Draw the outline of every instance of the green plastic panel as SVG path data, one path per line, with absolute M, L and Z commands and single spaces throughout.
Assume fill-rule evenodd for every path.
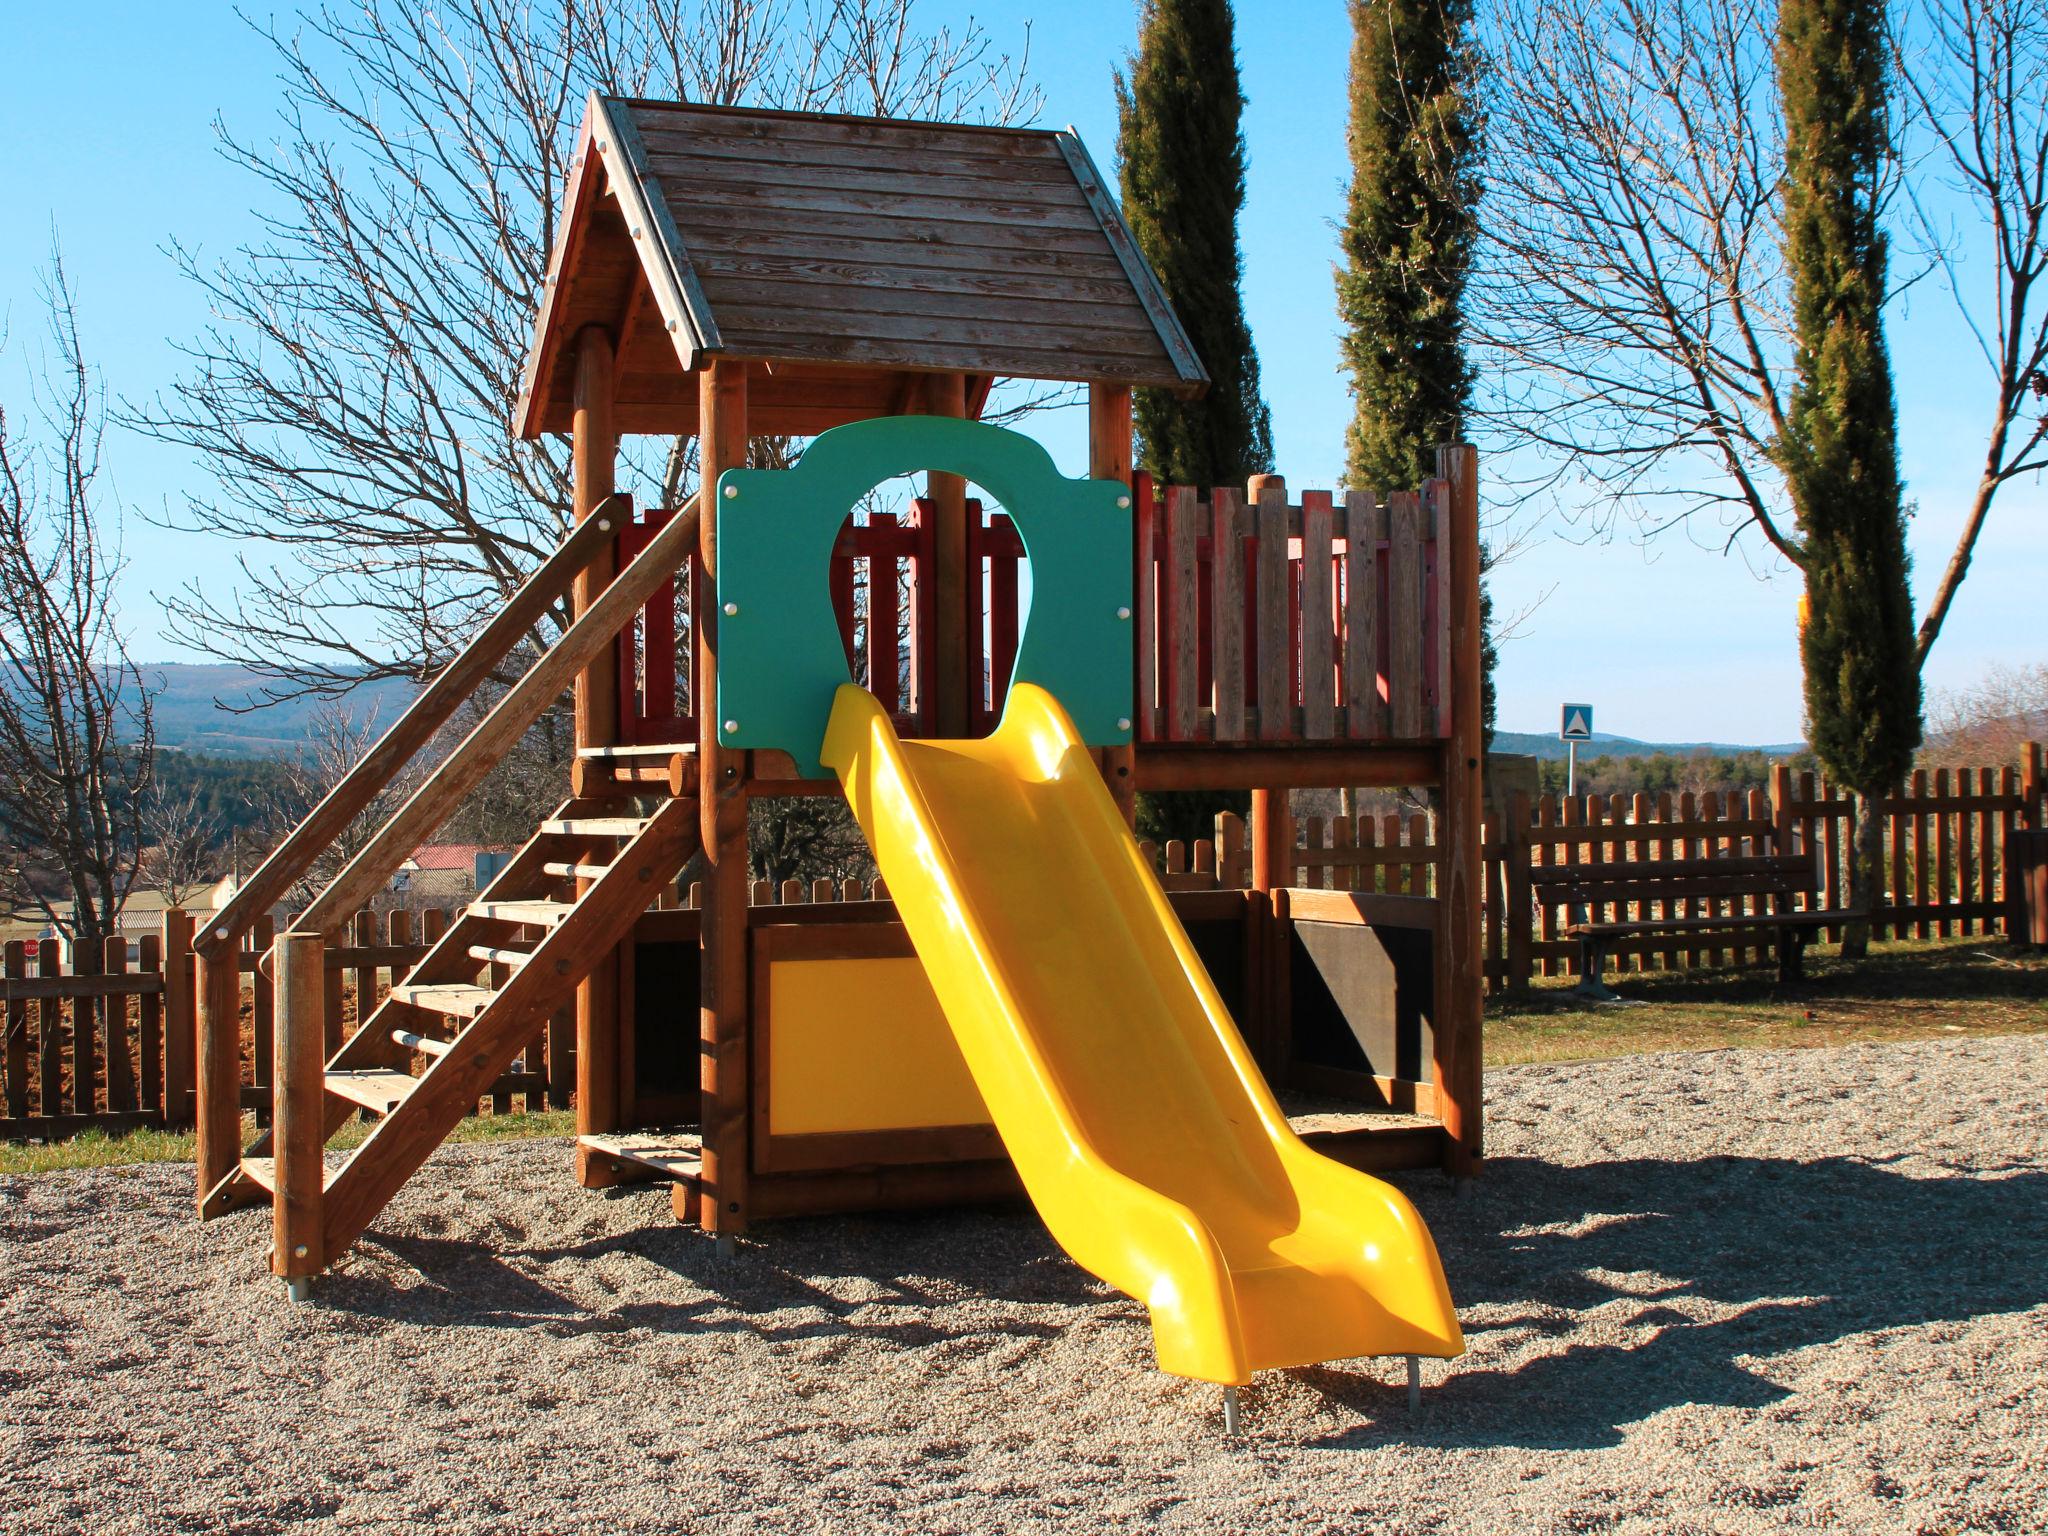
M 791 470 L 727 470 L 717 484 L 719 739 L 732 748 L 783 748 L 807 777 L 830 777 L 817 761 L 835 690 L 851 680 L 829 597 L 829 562 L 838 531 L 857 502 L 878 484 L 901 475 L 934 470 L 962 476 L 986 490 L 1011 517 L 1030 561 L 1031 597 L 1011 681 L 1036 683 L 1059 699 L 1088 745 L 1121 745 L 1131 741 L 1133 658 L 1131 523 L 1126 486 L 1116 481 L 1065 478 L 1036 441 L 1003 428 L 952 418 L 902 416 L 851 424 L 819 435 Z

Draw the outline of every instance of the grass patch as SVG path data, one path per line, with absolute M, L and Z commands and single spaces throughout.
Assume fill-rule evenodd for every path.
M 1604 1058 L 1655 1051 L 1793 1047 L 2048 1032 L 2048 954 L 2015 950 L 1999 937 L 1877 943 L 1863 961 L 1844 962 L 1834 948 L 1809 947 L 1806 981 L 1786 988 L 1776 983 L 1774 967 L 1609 974 L 1607 983 L 1626 1000 L 1621 1005 L 1592 1003 L 1576 995 L 1571 978 L 1539 979 L 1527 994 L 1489 1000 L 1486 1023 L 1486 1061 L 1491 1065 Z
M 172 1131 L 141 1128 L 124 1132 L 89 1131 L 56 1143 L 0 1142 L 0 1176 L 162 1162 L 192 1162 L 195 1156 L 195 1136 L 190 1130 Z M 447 1139 L 454 1143 L 490 1142 L 535 1137 L 567 1137 L 575 1135 L 574 1111 L 561 1110 L 527 1114 L 474 1116 L 464 1119 Z M 352 1119 L 328 1144 L 331 1150 L 348 1150 L 360 1145 L 374 1127 L 369 1123 Z M 242 1123 L 245 1142 L 257 1134 L 253 1116 L 245 1115 Z

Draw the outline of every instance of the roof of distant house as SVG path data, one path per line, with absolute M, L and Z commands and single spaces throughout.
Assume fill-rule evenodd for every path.
M 402 867 L 417 871 L 450 870 L 472 871 L 479 855 L 514 852 L 508 845 L 452 844 L 431 844 L 418 847 Z

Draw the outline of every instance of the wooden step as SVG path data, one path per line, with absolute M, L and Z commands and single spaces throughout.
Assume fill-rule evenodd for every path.
M 693 741 L 686 743 L 634 744 L 582 747 L 577 749 L 577 756 L 583 760 L 606 761 L 631 761 L 637 759 L 663 759 L 679 754 L 694 755 L 698 745 Z
M 269 1156 L 245 1156 L 240 1159 L 240 1169 L 243 1175 L 268 1195 L 275 1196 L 276 1184 L 275 1159 Z M 341 1172 L 340 1168 L 329 1165 L 324 1168 L 323 1187 L 331 1187 Z
M 473 1018 L 487 1006 L 495 995 L 494 989 L 488 987 L 450 983 L 403 983 L 390 988 L 390 996 L 405 1004 L 452 1017 Z
M 468 909 L 469 915 L 492 921 L 548 926 L 558 923 L 574 910 L 574 903 L 535 899 L 473 903 Z
M 617 1160 L 651 1170 L 661 1176 L 678 1180 L 695 1180 L 702 1172 L 701 1140 L 694 1133 L 623 1132 L 603 1134 L 586 1134 L 578 1137 L 578 1145 Z
M 542 865 L 543 872 L 551 877 L 593 880 L 601 879 L 611 866 L 576 863 L 548 862 Z
M 326 1089 L 331 1094 L 354 1103 L 381 1115 L 388 1114 L 414 1090 L 419 1080 L 407 1074 L 390 1070 L 370 1069 L 328 1071 L 324 1077 Z
M 631 817 L 580 817 L 542 822 L 542 832 L 552 835 L 577 837 L 630 838 L 641 832 L 648 824 L 647 818 Z
M 470 946 L 467 952 L 469 957 L 484 963 L 517 966 L 527 963 L 532 957 L 532 951 L 491 946 L 479 944 Z
M 413 1031 L 401 1028 L 394 1028 L 389 1032 L 393 1041 L 404 1048 L 436 1057 L 444 1056 L 452 1047 L 452 1042 L 425 1036 Z

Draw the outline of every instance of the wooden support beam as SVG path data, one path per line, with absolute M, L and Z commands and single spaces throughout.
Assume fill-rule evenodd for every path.
M 1470 444 L 1438 448 L 1438 477 L 1449 483 L 1449 540 L 1450 586 L 1449 591 L 1451 736 L 1442 744 L 1440 889 L 1444 916 L 1437 933 L 1437 1012 L 1432 1072 L 1446 1137 L 1446 1167 L 1457 1177 L 1477 1173 L 1483 1149 L 1481 1136 L 1484 960 L 1481 914 L 1482 868 L 1482 729 L 1477 456 Z
M 709 504 L 700 524 L 699 545 L 706 600 L 698 611 L 696 665 L 700 812 L 704 856 L 700 1009 L 702 1167 L 698 1224 L 720 1234 L 744 1231 L 749 1218 L 749 990 L 746 957 L 748 871 L 746 753 L 726 750 L 720 742 L 717 685 L 717 506 Z M 700 375 L 700 482 L 703 498 L 715 498 L 717 478 L 727 469 L 745 466 L 748 441 L 748 382 L 744 364 L 714 360 Z
M 238 1166 L 241 1153 L 240 1088 L 241 1064 L 240 1039 L 241 974 L 238 949 L 232 946 L 198 956 L 198 1027 L 195 1118 L 196 1205 L 202 1217 L 213 1214 L 207 1207 L 208 1195 Z
M 981 651 L 970 624 L 980 605 L 970 599 L 969 581 L 979 581 L 979 573 L 967 569 L 966 481 L 958 475 L 934 471 L 927 475 L 927 495 L 935 514 L 934 591 L 936 734 L 943 738 L 961 738 L 969 732 L 971 693 L 982 684 L 970 662 Z M 930 375 L 925 384 L 926 410 L 933 416 L 964 418 L 967 414 L 964 374 Z
M 291 1280 L 313 1274 L 325 1267 L 323 1235 L 324 1145 L 327 1133 L 324 1078 L 325 1034 L 324 938 L 320 932 L 292 931 L 276 940 L 277 1044 L 273 1090 L 273 1144 L 276 1149 L 271 1273 Z
M 1097 380 L 1088 385 L 1090 477 L 1121 481 L 1129 488 L 1133 471 L 1132 390 L 1128 385 Z M 1103 769 L 1112 796 L 1128 825 L 1135 826 L 1137 785 L 1134 746 L 1111 748 L 1103 754 Z M 1140 570 L 1134 520 L 1130 540 L 1133 573 Z M 1139 718 L 1135 688 L 1132 713 L 1134 722 Z M 1135 614 L 1138 608 L 1134 595 L 1131 606 Z
M 587 326 L 577 335 L 572 418 L 572 518 L 580 526 L 614 490 L 619 441 L 612 407 L 616 361 L 612 337 L 601 326 Z M 616 953 L 596 963 L 577 988 L 574 1005 L 577 1073 L 577 1135 L 607 1133 L 619 1128 L 617 1064 L 622 1024 L 619 1015 L 618 963 Z M 574 693 L 574 739 L 578 749 L 615 745 L 619 726 L 619 673 L 614 648 L 607 645 L 577 674 Z M 574 596 L 577 617 L 589 612 L 614 574 L 614 554 L 599 554 L 578 576 Z M 579 895 L 589 889 L 589 881 L 578 881 Z

